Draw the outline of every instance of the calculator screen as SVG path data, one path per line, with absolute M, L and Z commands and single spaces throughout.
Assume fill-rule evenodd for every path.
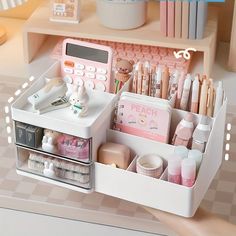
M 66 55 L 74 57 L 92 61 L 103 63 L 108 63 L 108 53 L 107 51 L 93 48 L 79 45 L 68 43 L 66 45 Z

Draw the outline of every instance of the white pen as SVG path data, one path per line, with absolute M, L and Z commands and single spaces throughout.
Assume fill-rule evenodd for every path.
M 161 98 L 161 84 L 162 70 L 160 66 L 159 65 L 156 69 L 155 77 L 155 81 L 153 90 L 154 92 L 153 96 L 159 98 Z
M 188 102 L 190 90 L 192 82 L 191 75 L 189 74 L 188 73 L 184 82 L 183 90 L 181 99 L 180 104 L 180 109 L 185 110 L 187 109 Z
M 223 85 L 222 81 L 219 81 L 218 86 L 216 90 L 215 106 L 214 107 L 214 117 L 215 117 L 220 109 L 221 105 L 222 107 L 224 93 L 223 89 Z
M 191 106 L 190 111 L 194 113 L 198 113 L 198 111 L 199 98 L 200 86 L 199 77 L 200 76 L 196 75 L 192 85 L 192 95 Z

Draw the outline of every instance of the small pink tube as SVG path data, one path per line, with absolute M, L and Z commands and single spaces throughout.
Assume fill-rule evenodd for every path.
M 174 154 L 170 156 L 168 160 L 168 182 L 176 183 L 177 184 L 181 184 L 181 164 L 182 158 L 179 156 L 175 154 Z
M 192 187 L 194 185 L 196 176 L 196 161 L 193 159 L 183 159 L 181 165 L 181 184 L 184 186 L 188 187 Z

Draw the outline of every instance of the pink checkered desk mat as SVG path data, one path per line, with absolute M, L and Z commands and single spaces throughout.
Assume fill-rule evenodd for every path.
M 133 221 L 142 223 L 148 227 L 148 225 L 154 225 L 158 223 L 155 219 L 140 206 L 136 204 L 115 198 L 96 193 L 88 194 L 88 195 L 66 189 L 17 175 L 15 169 L 15 151 L 14 146 L 7 143 L 6 135 L 6 127 L 4 118 L 1 114 L 0 119 L 0 207 L 39 213 L 92 222 L 105 223 L 100 221 L 102 219 L 111 225 L 115 222 L 124 222 L 123 226 L 132 228 Z M 205 208 L 231 222 L 236 224 L 236 113 L 227 113 L 227 121 L 232 124 L 230 145 L 230 149 L 229 153 L 230 157 L 229 161 L 224 161 L 220 170 L 213 181 L 201 205 Z M 8 97 L 13 94 L 20 83 L 19 79 L 0 77 L 0 107 L 2 112 Z

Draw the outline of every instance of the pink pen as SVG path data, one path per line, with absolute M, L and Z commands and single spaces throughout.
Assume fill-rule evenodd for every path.
M 192 85 L 192 95 L 191 106 L 190 111 L 194 113 L 198 113 L 198 111 L 199 98 L 200 86 L 199 77 L 200 76 L 196 75 Z
M 180 108 L 180 103 L 182 95 L 183 89 L 185 78 L 185 74 L 182 70 L 178 83 L 177 98 L 176 103 L 176 107 L 177 109 Z

